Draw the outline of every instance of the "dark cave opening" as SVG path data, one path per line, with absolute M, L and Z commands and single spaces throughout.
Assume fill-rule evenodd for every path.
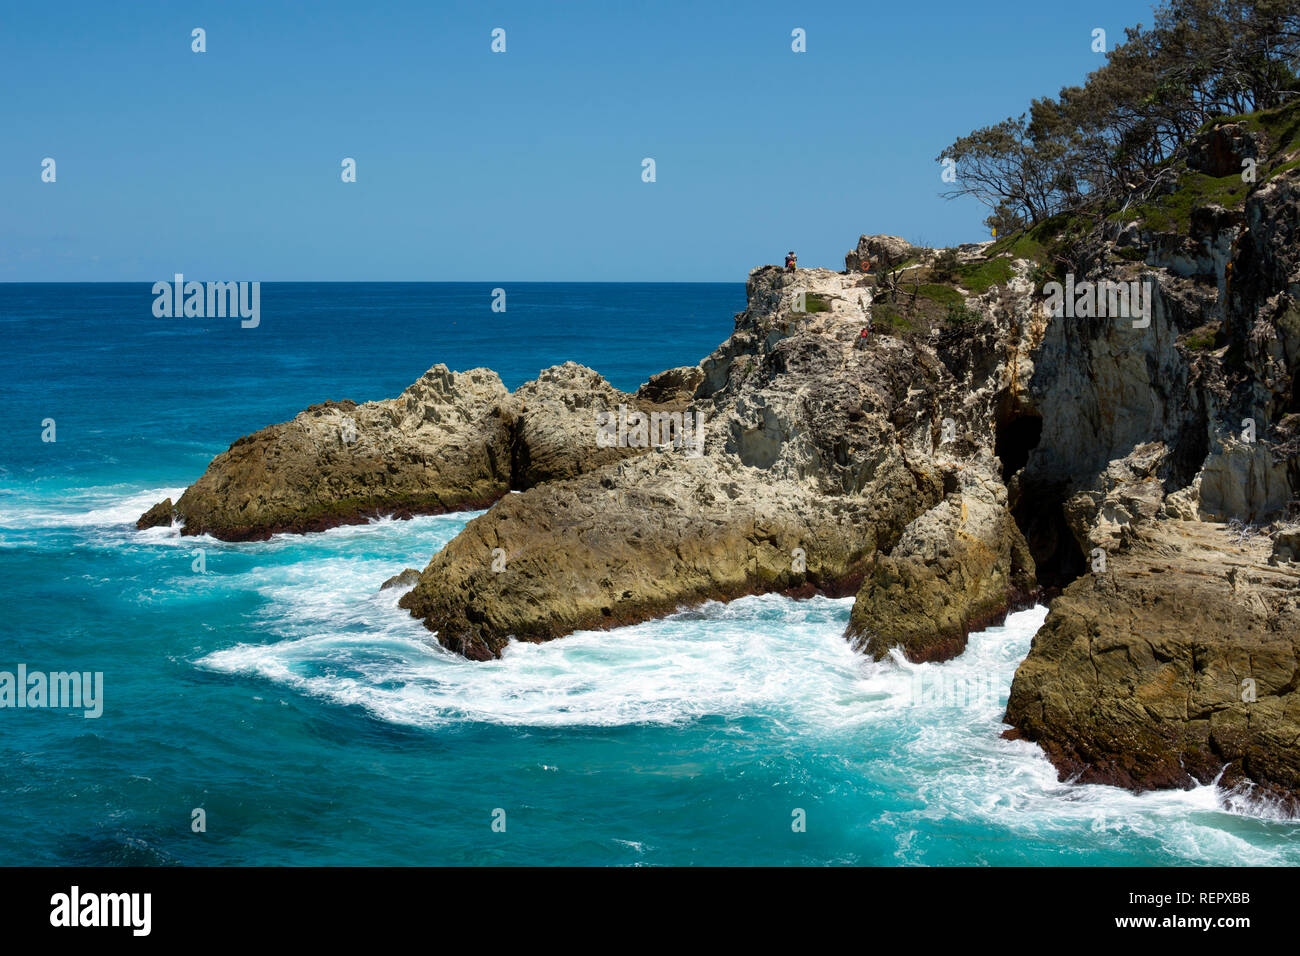
M 1025 538 L 1035 562 L 1038 585 L 1051 593 L 1062 588 L 1087 571 L 1087 559 L 1066 522 L 1064 508 L 1068 485 L 1064 482 L 1024 481 L 1017 479 L 1012 490 L 1012 515 Z
M 1050 592 L 1061 589 L 1086 570 L 1086 558 L 1065 520 L 1064 505 L 1070 483 L 1025 476 L 1023 472 L 1032 451 L 1038 447 L 1042 436 L 1043 420 L 1040 415 L 1024 411 L 1012 412 L 1008 410 L 1000 418 L 995 437 L 995 452 L 1002 463 L 1002 476 L 1009 490 L 1012 515 L 1025 538 L 1035 561 L 1039 585 Z
M 1002 463 L 1002 476 L 1005 483 L 1025 466 L 1031 451 L 1038 446 L 1041 437 L 1043 422 L 1041 416 L 1022 412 L 999 424 L 995 438 L 995 453 Z

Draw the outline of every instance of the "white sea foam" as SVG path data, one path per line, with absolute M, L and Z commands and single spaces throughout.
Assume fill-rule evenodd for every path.
M 605 632 L 583 632 L 546 644 L 513 643 L 499 661 L 469 662 L 438 647 L 422 624 L 394 606 L 401 591 L 373 592 L 379 581 L 372 562 L 331 559 L 254 572 L 271 578 L 257 587 L 271 603 L 267 623 L 277 640 L 266 644 L 241 644 L 206 656 L 201 663 L 214 669 L 262 676 L 341 703 L 359 704 L 381 719 L 422 726 L 468 721 L 532 726 L 670 724 L 710 716 L 786 711 L 790 701 L 822 699 L 855 675 L 862 662 L 844 642 L 817 639 L 829 619 L 843 619 L 851 600 L 814 599 L 801 605 L 776 596 L 748 598 L 729 605 L 713 604 L 661 620 Z M 802 667 L 780 666 L 797 655 L 805 660 Z M 766 626 L 755 629 L 755 617 L 762 617 Z
M 257 676 L 342 705 L 361 707 L 380 720 L 433 729 L 462 721 L 533 727 L 668 725 L 715 717 L 763 720 L 763 733 L 804 739 L 810 747 L 846 753 L 845 773 L 898 778 L 890 784 L 915 791 L 908 809 L 883 810 L 879 823 L 896 832 L 899 862 L 924 862 L 926 842 L 911 839 L 918 826 L 944 826 L 954 818 L 996 833 L 1122 847 L 1136 838 L 1177 848 L 1176 856 L 1245 864 L 1284 863 L 1284 854 L 1250 838 L 1253 827 L 1277 825 L 1227 813 L 1222 793 L 1212 786 L 1137 795 L 1117 788 L 1063 783 L 1041 750 L 1029 742 L 1004 740 L 1002 717 L 1012 676 L 1047 612 L 1041 607 L 1011 615 L 1004 625 L 973 635 L 964 655 L 943 664 L 912 664 L 899 657 L 873 662 L 854 652 L 842 635 L 853 599 L 797 601 L 774 595 L 749 597 L 726 604 L 711 603 L 658 620 L 605 632 L 584 632 L 543 644 L 512 643 L 499 661 L 469 662 L 438 647 L 420 624 L 395 606 L 400 591 L 375 592 L 380 570 L 371 563 L 335 557 L 256 571 L 266 600 L 267 643 L 243 643 L 205 656 L 200 665 L 227 673 Z M 942 675 L 955 686 L 995 686 L 995 693 L 954 699 L 917 694 L 918 675 Z M 870 750 L 884 740 L 890 749 L 886 760 Z
M 58 498 L 0 500 L 0 528 L 24 529 L 134 526 L 139 517 L 152 506 L 167 497 L 178 498 L 185 488 L 159 488 L 122 494 L 111 489 L 90 489 L 72 491 Z
M 917 831 L 962 821 L 982 832 L 1119 849 L 1137 839 L 1168 848 L 1172 858 L 1253 864 L 1286 863 L 1276 831 L 1283 816 L 1260 801 L 1242 808 L 1213 786 L 1136 795 L 1116 788 L 1062 783 L 1039 747 L 1000 738 L 1010 682 L 1046 612 L 1042 607 L 1014 614 L 1002 625 L 972 636 L 964 655 L 943 664 L 912 664 L 898 655 L 876 663 L 854 652 L 842 636 L 853 599 L 796 601 L 772 594 L 709 604 L 659 620 L 605 632 L 584 632 L 541 645 L 513 643 L 499 661 L 472 663 L 441 649 L 421 624 L 396 606 L 401 589 L 377 590 L 380 583 L 403 566 L 421 566 L 475 514 L 383 519 L 308 536 L 278 535 L 267 541 L 227 544 L 202 536 L 181 539 L 177 527 L 134 532 L 133 521 L 153 503 L 182 490 L 163 488 L 114 496 L 105 489 L 87 490 L 53 504 L 0 503 L 0 528 L 97 528 L 92 540 L 103 546 L 213 547 L 240 554 L 243 570 L 177 578 L 179 584 L 257 592 L 264 603 L 240 642 L 205 655 L 198 664 L 215 671 L 263 679 L 339 705 L 360 708 L 381 720 L 429 729 L 467 722 L 542 728 L 681 724 L 713 717 L 762 721 L 760 733 L 802 739 L 822 753 L 843 753 L 846 773 L 912 792 L 906 806 L 881 809 L 877 824 L 894 832 L 899 862 L 922 863 L 933 841 L 915 839 Z
M 1187 857 L 1245 864 L 1276 864 L 1286 861 L 1282 854 L 1253 843 L 1225 823 L 1231 819 L 1223 793 L 1213 785 L 1137 794 L 1114 787 L 1063 782 L 1040 748 L 1030 742 L 1002 740 L 1002 719 L 1012 678 L 1047 610 L 1039 607 L 1011 615 L 1004 625 L 972 635 L 965 654 L 947 663 L 915 665 L 895 660 L 892 666 L 871 671 L 862 682 L 882 696 L 870 720 L 883 723 L 908 722 L 908 731 L 900 734 L 896 758 L 901 765 L 925 770 L 912 776 L 921 807 L 903 812 L 895 823 L 905 832 L 909 823 L 953 817 L 1042 841 L 1055 831 L 1061 835 L 1085 833 L 1092 844 L 1121 846 L 1137 837 L 1191 851 Z M 969 705 L 916 700 L 917 673 L 943 671 L 951 687 L 982 687 L 990 674 L 1000 693 L 990 698 L 976 694 Z M 912 847 L 899 845 L 899 858 L 918 863 Z M 1253 813 L 1281 819 L 1262 808 Z
M 120 487 L 78 489 L 61 496 L 0 498 L 0 529 L 23 531 L 50 529 L 86 530 L 98 532 L 91 542 L 107 548 L 136 545 L 237 548 L 248 554 L 275 552 L 307 546 L 319 550 L 347 548 L 365 540 L 383 540 L 391 550 L 399 549 L 403 537 L 419 538 L 430 533 L 439 538 L 438 548 L 466 523 L 484 512 L 478 511 L 419 516 L 406 520 L 383 515 L 358 524 L 337 526 L 311 535 L 277 534 L 265 541 L 229 543 L 207 534 L 183 536 L 181 523 L 137 530 L 134 524 L 144 512 L 166 498 L 178 500 L 186 488 L 160 488 L 123 492 Z M 0 546 L 10 544 L 0 535 Z

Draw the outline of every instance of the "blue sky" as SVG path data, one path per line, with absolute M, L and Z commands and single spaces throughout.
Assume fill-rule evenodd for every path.
M 1022 0 L 979 4 L 941 0 L 907 3 L 627 3 L 319 2 L 97 3 L 6 3 L 0 37 L 0 281 L 152 281 L 173 275 L 225 280 L 742 281 L 750 268 L 797 249 L 801 265 L 838 268 L 860 233 L 891 233 L 936 246 L 982 239 L 985 210 L 974 201 L 944 202 L 935 156 L 958 135 L 1024 110 L 1031 98 L 1080 81 L 1104 59 L 1089 48 L 1095 26 L 1119 40 L 1124 26 L 1152 20 L 1150 3 L 1101 0 L 1084 5 Z M 357 183 L 340 182 L 342 158 L 357 159 Z M 190 51 L 193 27 L 207 30 L 207 53 Z M 507 53 L 489 51 L 494 27 L 506 29 Z M 57 162 L 57 183 L 41 183 L 41 160 Z M 807 53 L 791 52 L 791 30 L 806 30 Z M 641 181 L 644 157 L 655 158 L 657 182 Z

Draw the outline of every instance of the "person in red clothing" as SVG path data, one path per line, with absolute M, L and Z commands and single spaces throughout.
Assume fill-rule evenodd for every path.
M 870 319 L 868 314 L 866 324 L 855 343 L 855 348 L 864 349 L 867 347 L 871 330 Z
M 794 252 L 790 250 L 785 259 L 785 270 L 792 273 L 797 267 L 797 258 Z

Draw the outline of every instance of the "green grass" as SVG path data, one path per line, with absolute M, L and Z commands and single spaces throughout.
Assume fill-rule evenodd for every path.
M 1251 131 L 1265 133 L 1270 141 L 1270 152 L 1275 155 L 1288 151 L 1300 145 L 1300 99 L 1280 107 L 1242 115 L 1215 119 L 1206 124 L 1202 129 L 1207 130 L 1220 123 L 1239 123 Z
M 1209 351 L 1215 349 L 1216 337 L 1214 331 L 1206 331 L 1204 332 L 1196 332 L 1189 334 L 1185 340 L 1185 345 L 1188 349 L 1196 351 Z
M 964 302 L 964 298 L 958 290 L 948 285 L 934 284 L 921 284 L 917 291 L 917 295 L 942 304 L 960 304 Z
M 999 238 L 987 251 L 989 257 L 1008 256 L 1013 259 L 1027 259 L 1033 261 L 1043 261 L 1046 257 L 1047 247 L 1030 229 Z
M 1177 188 L 1171 193 L 1157 197 L 1147 203 L 1132 207 L 1122 214 L 1115 214 L 1110 218 L 1128 221 L 1136 218 L 1144 221 L 1148 227 L 1160 232 L 1184 233 L 1189 229 L 1193 210 L 1215 203 L 1229 209 L 1242 204 L 1252 185 L 1242 180 L 1239 172 L 1216 178 L 1197 172 L 1187 172 L 1180 178 Z
M 1175 191 L 1125 211 L 1123 215 L 1113 214 L 1111 220 L 1142 218 L 1149 227 L 1161 232 L 1184 232 L 1189 228 L 1192 210 L 1215 203 L 1228 208 L 1240 207 L 1254 184 L 1243 181 L 1239 170 L 1222 177 L 1213 177 L 1197 172 L 1182 170 Z M 1268 154 L 1274 161 L 1300 147 L 1300 100 L 1282 107 L 1238 116 L 1216 118 L 1205 125 L 1204 132 L 1221 123 L 1236 123 L 1253 132 L 1266 134 Z M 1290 160 L 1270 169 L 1260 168 L 1258 182 L 1265 182 L 1300 165 L 1300 160 Z
M 1263 181 L 1268 181 L 1293 169 L 1300 167 L 1300 158 L 1280 165 L 1270 171 Z
M 1048 246 L 1028 232 L 1014 237 L 1014 241 L 1007 250 L 1012 259 L 1025 259 L 1036 262 L 1044 261 L 1048 256 Z
M 831 311 L 830 304 L 816 294 L 805 294 L 805 313 L 812 314 Z
M 1053 261 L 1053 254 L 1063 239 L 1087 233 L 1088 223 L 1079 213 L 1061 212 L 1024 230 L 999 238 L 987 251 L 987 257 L 1008 256 L 1013 259 L 1026 259 L 1039 264 Z
M 1004 258 L 997 258 L 978 262 L 961 264 L 957 268 L 958 280 L 963 287 L 978 295 L 985 292 L 994 285 L 1006 283 L 1013 275 L 1011 260 Z
M 895 307 L 887 303 L 876 302 L 871 305 L 871 312 L 872 328 L 884 334 L 891 334 L 898 335 L 915 330 L 912 322 Z

